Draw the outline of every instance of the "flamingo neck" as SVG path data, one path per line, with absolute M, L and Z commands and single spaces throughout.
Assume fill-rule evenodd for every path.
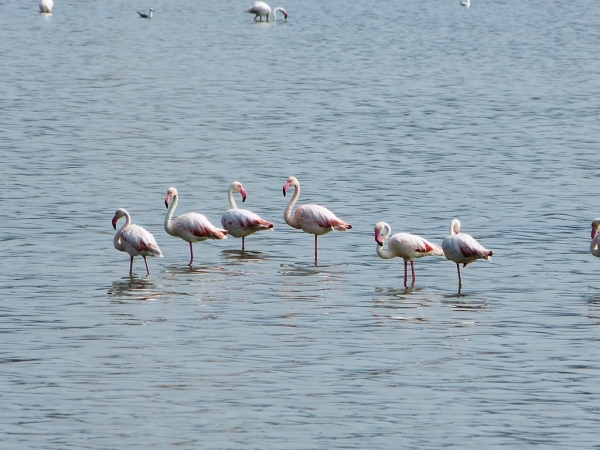
M 228 197 L 231 210 L 232 209 L 237 209 L 237 206 L 233 197 L 233 186 L 230 186 L 228 193 Z
M 301 228 L 296 219 L 294 215 L 292 218 L 291 213 L 292 209 L 298 198 L 300 194 L 300 188 L 299 184 L 294 184 L 295 191 L 293 196 L 290 201 L 284 213 L 284 219 L 286 223 L 292 227 L 297 229 Z
M 461 233 L 460 232 L 460 222 L 456 219 L 454 219 L 451 223 L 449 231 L 450 236 Z
M 276 12 L 279 11 L 283 10 L 282 9 L 281 7 L 278 7 L 274 9 L 273 14 L 273 18 L 275 22 L 277 20 L 276 16 Z
M 113 244 L 115 248 L 115 249 L 120 250 L 123 248 L 121 242 L 121 236 L 125 228 L 129 227 L 131 224 L 131 218 L 129 214 L 130 213 L 125 212 L 125 216 L 126 220 L 124 224 L 116 233 L 113 239 Z
M 600 257 L 600 250 L 598 247 L 598 239 L 600 238 L 600 234 L 599 232 L 592 240 L 590 244 L 590 252 L 593 256 Z
M 178 195 L 174 195 L 173 197 L 166 216 L 165 219 L 164 224 L 164 228 L 167 233 L 173 236 L 174 235 L 171 224 L 171 219 L 178 202 Z
M 389 248 L 388 249 L 384 249 L 383 245 L 381 245 L 377 244 L 376 249 L 378 256 L 379 256 L 384 259 L 389 259 L 394 257 L 394 255 L 390 253 Z M 383 233 L 381 237 L 382 243 L 384 245 L 388 238 L 391 233 L 391 227 L 386 223 L 383 228 Z

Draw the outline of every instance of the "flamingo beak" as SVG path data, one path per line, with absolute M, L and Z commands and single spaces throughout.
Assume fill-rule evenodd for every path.
M 243 202 L 245 202 L 247 194 L 248 193 L 244 190 L 246 189 L 240 188 L 240 193 L 242 197 Z
M 283 195 L 285 198 L 288 188 L 290 187 L 291 183 L 289 181 L 285 183 L 283 187 Z
M 595 238 L 596 234 L 597 236 L 597 231 L 594 227 L 591 232 L 591 237 L 592 239 Z
M 286 20 L 287 20 L 288 16 L 288 13 L 284 10 L 282 10 L 282 12 Z
M 116 231 L 116 226 L 118 219 L 117 215 L 115 215 L 112 220 L 112 225 L 114 230 L 115 229 Z
M 381 239 L 381 234 L 380 230 L 376 230 L 375 233 L 375 240 L 378 245 L 383 246 L 383 243 Z
M 168 208 L 170 199 L 171 199 L 171 195 L 169 192 L 165 198 L 165 204 L 166 208 Z

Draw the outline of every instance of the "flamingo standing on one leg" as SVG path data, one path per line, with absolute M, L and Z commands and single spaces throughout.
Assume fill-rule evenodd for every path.
M 150 272 L 146 257 L 148 256 L 159 257 L 164 257 L 151 233 L 140 226 L 131 223 L 131 218 L 128 212 L 124 209 L 120 208 L 116 212 L 112 220 L 113 229 L 116 229 L 117 222 L 121 217 L 126 217 L 126 222 L 120 230 L 115 235 L 113 242 L 115 248 L 120 251 L 127 252 L 130 256 L 130 267 L 129 276 L 133 276 L 132 271 L 134 256 L 143 256 L 147 271 L 147 276 L 149 276 Z
M 40 13 L 49 14 L 51 13 L 54 5 L 53 0 L 42 0 L 39 4 Z
M 491 260 L 491 256 L 493 255 L 493 251 L 486 249 L 471 236 L 467 234 L 460 233 L 460 229 L 461 225 L 459 219 L 453 219 L 451 223 L 449 233 L 451 234 L 445 238 L 442 243 L 443 252 L 447 259 L 456 263 L 457 267 L 459 283 L 459 291 L 462 284 L 462 280 L 460 270 L 460 263 L 464 267 L 468 264 L 480 259 L 484 259 Z
M 269 5 L 262 1 L 257 1 L 253 6 L 246 9 L 245 12 L 252 13 L 250 14 L 255 14 L 254 20 L 259 17 L 262 23 L 262 17 L 266 15 L 266 20 L 268 23 L 271 13 L 271 9 Z M 273 17 L 276 22 L 276 12 L 281 11 L 287 21 L 288 14 L 284 8 L 280 7 L 276 7 L 273 12 Z
M 192 212 L 180 216 L 170 222 L 178 201 L 178 195 L 177 191 L 174 187 L 170 187 L 167 192 L 165 199 L 165 205 L 168 209 L 167 215 L 164 222 L 164 229 L 169 235 L 180 238 L 189 243 L 191 259 L 188 265 L 192 266 L 194 256 L 192 244 L 195 242 L 201 242 L 208 239 L 225 239 L 227 234 L 227 230 L 219 229 L 212 225 L 204 215 Z M 169 207 L 169 202 L 172 198 L 172 201 Z
M 414 285 L 416 280 L 414 265 L 414 259 L 426 256 L 443 256 L 444 253 L 441 247 L 428 241 L 420 236 L 407 233 L 399 233 L 395 234 L 389 238 L 387 251 L 383 249 L 383 245 L 388 239 L 391 233 L 391 229 L 390 225 L 384 222 L 380 222 L 375 225 L 375 240 L 378 244 L 376 248 L 377 254 L 384 259 L 389 259 L 395 257 L 400 257 L 404 259 L 404 286 L 407 287 L 407 269 L 408 263 L 410 260 L 412 275 L 412 285 Z
M 600 219 L 595 219 L 592 223 L 592 227 L 591 236 L 592 240 L 590 244 L 590 252 L 593 256 L 600 257 L 600 250 L 598 247 L 598 240 L 600 237 L 600 233 L 597 232 L 600 228 Z
M 221 224 L 228 232 L 228 234 L 238 238 L 242 237 L 242 251 L 245 251 L 245 237 L 262 230 L 273 229 L 274 224 L 264 220 L 256 214 L 246 209 L 238 209 L 233 197 L 233 192 L 239 192 L 244 203 L 247 193 L 240 182 L 236 181 L 231 184 L 228 192 L 228 196 L 231 209 L 224 212 L 221 219 Z
M 298 181 L 295 177 L 291 176 L 283 186 L 283 195 L 285 196 L 290 186 L 295 186 L 295 192 L 284 213 L 284 219 L 287 224 L 296 229 L 301 229 L 305 232 L 315 235 L 315 266 L 317 265 L 318 255 L 318 247 L 317 236 L 326 234 L 333 230 L 344 231 L 352 229 L 352 225 L 338 218 L 329 210 L 319 205 L 310 204 L 299 206 L 291 217 L 291 211 L 299 196 L 300 192 L 300 186 Z

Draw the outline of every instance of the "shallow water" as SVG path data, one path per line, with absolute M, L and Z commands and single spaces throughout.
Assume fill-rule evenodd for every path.
M 228 1 L 203 5 L 186 0 L 129 6 L 110 0 L 101 4 L 85 1 L 69 4 L 57 1 L 52 16 L 39 15 L 34 4 L 4 4 L 5 25 L 0 27 L 1 57 L 0 139 L 2 194 L 0 249 L 1 329 L 0 380 L 4 406 L 0 411 L 0 440 L 5 448 L 295 448 L 511 448 L 533 444 L 559 448 L 596 446 L 600 407 L 599 368 L 600 279 L 595 276 L 599 261 L 588 253 L 590 221 L 598 215 L 594 193 L 599 126 L 598 3 L 498 2 L 474 1 L 468 10 L 455 1 L 414 2 L 372 10 L 363 3 L 323 4 L 312 0 L 284 5 L 290 14 L 288 22 L 253 23 L 244 3 Z M 390 222 L 393 232 L 413 232 L 439 244 L 454 217 L 495 256 L 466 267 L 459 296 L 455 265 L 441 257 L 416 261 L 417 282 L 413 290 L 402 287 L 402 261 L 377 258 L 372 230 L 376 221 Z M 227 205 L 226 188 L 238 179 L 249 193 L 244 207 L 275 223 L 275 229 L 248 237 L 243 255 L 239 238 L 196 244 L 194 269 L 188 268 L 188 244 L 163 232 L 166 188 L 176 185 L 181 198 L 175 215 L 197 210 L 217 225 Z M 289 199 L 280 190 L 290 174 L 301 180 L 300 203 L 320 203 L 354 225 L 354 230 L 319 237 L 319 267 L 313 266 L 313 237 L 287 226 L 281 217 Z M 136 259 L 133 280 L 127 276 L 128 256 L 113 249 L 111 217 L 120 206 L 155 236 L 166 258 L 149 260 L 152 274 L 146 279 L 142 260 Z M 151 5 L 156 10 L 153 21 L 136 18 Z

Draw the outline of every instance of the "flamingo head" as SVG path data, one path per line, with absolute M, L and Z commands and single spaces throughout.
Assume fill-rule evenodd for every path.
M 460 232 L 461 224 L 459 220 L 457 219 L 453 219 L 450 226 L 450 235 L 459 234 Z
M 297 187 L 299 186 L 299 182 L 298 181 L 295 177 L 291 176 L 290 176 L 285 184 L 284 183 L 283 190 L 283 195 L 285 198 L 288 189 L 292 186 L 292 185 Z
M 592 223 L 591 237 L 592 239 L 595 238 L 598 233 L 598 231 L 600 228 L 600 219 L 595 219 Z
M 126 215 L 126 211 L 123 209 L 121 208 L 116 211 L 114 216 L 112 220 L 112 225 L 115 230 L 118 220 Z
M 247 193 L 240 182 L 235 181 L 235 182 L 232 183 L 232 186 L 233 190 L 239 193 L 240 193 L 243 202 L 245 202 L 247 195 Z
M 383 246 L 383 242 L 384 244 L 381 234 L 381 228 L 379 225 L 381 224 L 377 224 L 375 227 L 374 232 L 375 230 L 375 239 L 376 243 L 380 246 Z
M 177 197 L 177 191 L 175 187 L 170 187 L 167 191 L 167 193 L 165 199 L 165 205 L 168 209 L 169 206 L 169 203 L 171 199 Z
M 288 14 L 285 9 L 281 8 L 280 10 L 284 16 L 285 20 L 287 20 L 288 16 Z

